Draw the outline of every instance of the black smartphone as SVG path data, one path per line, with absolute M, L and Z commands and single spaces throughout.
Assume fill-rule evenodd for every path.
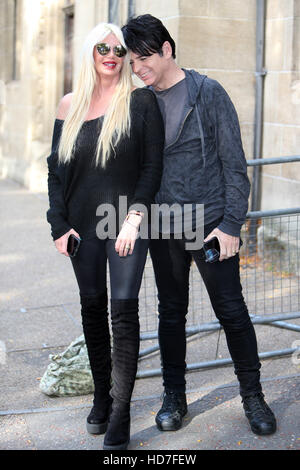
M 203 249 L 205 256 L 205 261 L 211 263 L 215 262 L 219 259 L 220 255 L 220 247 L 219 242 L 217 237 L 214 237 L 209 240 L 203 244 Z
M 211 263 L 215 262 L 219 259 L 220 255 L 220 248 L 219 241 L 217 237 L 214 237 L 209 240 L 203 244 L 203 249 L 205 257 L 205 261 Z M 239 247 L 240 247 L 244 244 L 243 243 L 242 239 L 240 239 Z
M 73 234 L 70 234 L 69 239 L 68 237 L 67 251 L 70 257 L 75 257 L 78 251 L 80 244 L 80 242 L 81 240 Z

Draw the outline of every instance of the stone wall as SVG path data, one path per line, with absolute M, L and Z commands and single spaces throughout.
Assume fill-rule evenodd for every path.
M 265 64 L 267 72 L 265 80 L 264 122 L 263 158 L 294 155 L 300 155 L 300 0 L 268 0 L 267 5 L 266 36 L 266 55 Z M 278 165 L 266 166 L 263 172 L 262 185 L 262 209 L 271 209 L 300 206 L 300 163 L 288 163 Z
M 179 62 L 182 66 L 194 68 L 199 71 L 220 82 L 228 92 L 237 110 L 239 117 L 244 148 L 247 158 L 252 158 L 253 148 L 253 136 L 255 97 L 255 24 L 256 4 L 255 0 L 250 0 L 243 2 L 236 0 L 229 0 L 225 2 L 221 0 L 199 2 L 195 0 L 186 2 L 182 0 L 179 34 Z
M 41 191 L 46 189 L 46 172 L 45 157 L 49 153 L 52 129 L 58 98 L 62 91 L 63 73 L 62 75 L 63 20 L 62 1 L 50 2 L 31 0 L 16 1 L 18 8 L 17 12 L 19 19 L 16 25 L 16 61 L 19 72 L 17 77 L 12 74 L 12 62 L 3 54 L 0 59 L 1 77 L 4 98 L 0 111 L 0 174 L 14 179 L 33 189 Z M 13 53 L 13 35 L 6 36 L 6 30 L 12 30 L 13 15 L 12 10 L 14 2 L 10 0 L 3 0 L 0 4 L 1 8 L 0 15 L 2 20 L 1 29 L 1 51 L 9 50 L 9 58 Z
M 0 174 L 11 177 L 36 190 L 46 190 L 46 157 L 49 152 L 52 129 L 57 105 L 63 93 L 64 32 L 65 8 L 74 5 L 73 75 L 76 80 L 82 43 L 90 29 L 101 21 L 108 21 L 110 0 L 25 0 L 1 0 L 0 5 L 0 163 Z M 150 13 L 162 19 L 176 42 L 178 65 L 188 68 L 193 68 L 219 81 L 229 93 L 239 115 L 245 152 L 248 159 L 253 158 L 254 112 L 255 106 L 255 68 L 256 0 L 163 0 L 135 0 L 135 15 Z M 299 154 L 300 124 L 300 84 L 299 69 L 300 21 L 299 16 L 300 0 L 267 0 L 266 39 L 266 66 L 264 116 L 263 157 Z M 300 194 L 300 177 L 299 164 L 292 164 L 268 166 L 263 172 L 263 185 L 262 208 L 299 206 Z M 121 25 L 127 20 L 128 0 L 120 0 L 116 16 L 117 22 Z M 18 4 L 17 32 L 13 56 L 13 5 Z M 12 58 L 17 56 L 14 67 Z

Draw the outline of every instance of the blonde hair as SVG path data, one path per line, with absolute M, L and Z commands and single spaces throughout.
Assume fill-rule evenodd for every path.
M 96 81 L 96 74 L 93 55 L 94 46 L 111 33 L 115 35 L 122 45 L 126 48 L 122 32 L 118 26 L 108 23 L 100 23 L 90 32 L 85 41 L 82 53 L 82 61 L 77 82 L 74 89 L 70 108 L 63 125 L 58 154 L 60 162 L 65 163 L 69 162 L 73 156 L 77 137 L 89 108 Z M 129 58 L 129 54 L 126 54 L 120 74 L 120 78 L 110 103 L 106 111 L 104 118 L 101 132 L 98 139 L 95 157 L 95 165 L 100 164 L 104 168 L 110 155 L 124 134 L 129 135 L 130 129 L 130 99 L 133 86 Z

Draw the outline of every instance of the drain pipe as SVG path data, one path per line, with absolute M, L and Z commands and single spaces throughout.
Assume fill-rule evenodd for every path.
M 254 134 L 254 159 L 262 158 L 263 126 L 263 115 L 264 93 L 264 80 L 266 75 L 266 71 L 264 67 L 265 51 L 265 33 L 266 11 L 266 0 L 257 0 L 256 3 L 256 85 L 255 123 Z M 251 211 L 257 211 L 260 209 L 261 201 L 261 164 L 253 168 L 252 188 L 251 197 Z M 249 246 L 250 254 L 253 254 L 256 250 L 256 237 L 257 221 L 255 219 L 250 220 L 249 233 Z
M 119 0 L 109 0 L 109 12 L 108 17 L 109 23 L 119 24 Z
M 119 24 L 119 0 L 109 0 L 108 11 L 108 18 L 109 22 L 117 24 Z M 128 0 L 128 6 L 127 11 L 128 19 L 132 18 L 135 14 L 135 0 Z
M 128 20 L 134 17 L 135 13 L 135 0 L 128 0 Z

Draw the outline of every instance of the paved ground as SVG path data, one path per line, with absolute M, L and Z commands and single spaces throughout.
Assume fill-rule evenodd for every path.
M 62 351 L 77 337 L 82 334 L 77 288 L 69 260 L 55 252 L 45 217 L 48 202 L 45 194 L 32 193 L 10 180 L 0 180 L 0 264 L 1 268 L 0 299 L 0 450 L 101 450 L 103 437 L 88 435 L 85 429 L 85 420 L 91 404 L 92 395 L 74 397 L 49 397 L 39 390 L 39 381 L 49 363 L 49 355 Z M 160 406 L 161 380 L 160 376 L 138 379 L 135 387 L 132 408 L 132 435 L 129 450 L 214 450 L 219 449 L 242 450 L 295 450 L 300 448 L 300 364 L 290 356 L 262 360 L 262 382 L 267 401 L 275 412 L 278 422 L 278 432 L 273 436 L 259 437 L 252 434 L 243 412 L 236 379 L 231 366 L 194 371 L 187 374 L 187 382 L 189 410 L 182 429 L 176 432 L 159 432 L 154 423 L 154 417 Z M 191 363 L 228 357 L 224 333 L 210 332 L 189 339 L 187 363 Z M 256 328 L 260 351 L 265 351 L 292 348 L 295 341 L 300 341 L 298 332 L 258 324 Z M 159 356 L 157 352 L 140 360 L 139 372 L 159 368 Z M 154 340 L 142 344 L 142 348 L 156 344 Z

